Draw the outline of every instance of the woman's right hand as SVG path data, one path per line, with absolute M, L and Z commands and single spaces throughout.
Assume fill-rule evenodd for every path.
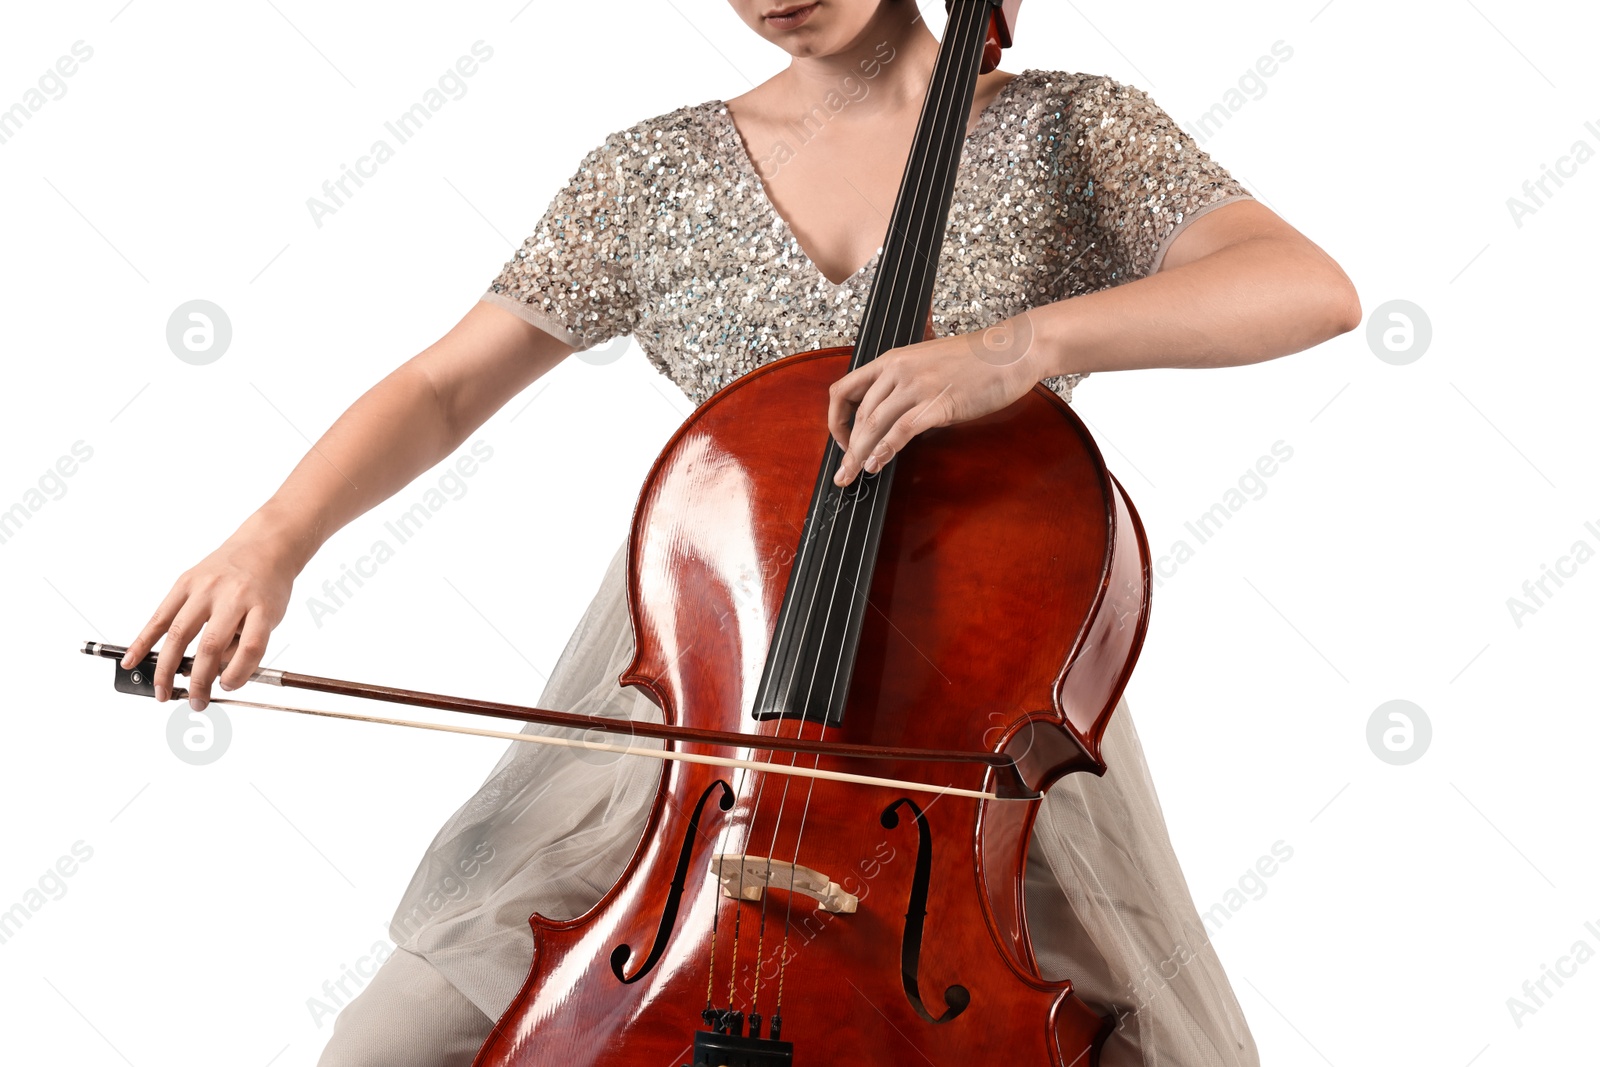
M 181 574 L 146 626 L 132 643 L 121 662 L 126 669 L 141 661 L 158 639 L 162 640 L 153 681 L 157 701 L 169 700 L 178 664 L 198 633 L 199 638 L 188 686 L 191 708 L 202 711 L 210 699 L 211 683 L 219 677 L 224 690 L 239 688 L 258 667 L 270 632 L 285 616 L 297 568 L 286 536 L 260 530 L 248 523 L 195 566 Z
M 176 671 L 191 641 L 200 636 L 188 685 L 192 708 L 203 711 L 218 675 L 225 691 L 240 687 L 260 665 L 270 631 L 284 618 L 294 580 L 326 538 L 448 456 L 466 437 L 519 392 L 575 349 L 506 309 L 480 299 L 446 336 L 394 371 L 360 397 L 312 447 L 276 494 L 216 550 L 180 577 L 120 662 L 129 669 L 162 640 L 153 682 L 157 701 L 169 700 Z

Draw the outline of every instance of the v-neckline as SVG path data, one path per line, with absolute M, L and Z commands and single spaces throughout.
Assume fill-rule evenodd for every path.
M 835 283 L 824 274 L 802 245 L 786 218 L 780 213 L 768 194 L 766 187 L 724 100 L 719 98 L 710 101 L 728 153 L 734 157 L 734 164 L 744 178 L 752 183 L 770 223 L 781 231 L 784 242 L 802 258 L 812 274 L 831 289 L 838 290 L 849 286 L 877 264 L 883 252 L 881 244 L 863 265 L 841 281 Z M 1016 83 L 1030 72 L 1025 69 L 1008 80 L 981 111 L 976 122 L 964 138 L 962 154 L 958 164 L 958 174 L 970 157 L 968 149 L 972 141 L 991 126 L 998 107 Z

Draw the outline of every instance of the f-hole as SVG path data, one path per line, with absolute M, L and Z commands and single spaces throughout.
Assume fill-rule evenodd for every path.
M 888 829 L 895 829 L 899 823 L 898 809 L 903 806 L 913 814 L 918 834 L 918 846 L 913 881 L 908 901 L 901 956 L 902 984 L 908 999 L 918 1014 L 927 1022 L 938 1024 L 950 1022 L 964 1011 L 970 1003 L 970 992 L 960 984 L 948 986 L 943 995 L 947 1011 L 935 1018 L 925 1007 L 919 991 L 918 976 L 928 893 L 931 879 L 931 834 L 924 813 L 916 803 L 908 798 L 901 798 L 885 809 L 880 818 L 881 824 Z
M 675 924 L 702 815 L 706 804 L 714 792 L 720 789 L 719 807 L 725 812 L 735 804 L 734 793 L 724 780 L 718 779 L 708 786 L 697 803 L 684 836 L 676 869 L 668 897 L 665 903 L 654 943 L 644 962 L 634 974 L 629 976 L 624 973 L 624 966 L 633 953 L 630 945 L 620 943 L 610 955 L 611 969 L 621 983 L 630 984 L 642 978 L 655 967 L 664 951 Z

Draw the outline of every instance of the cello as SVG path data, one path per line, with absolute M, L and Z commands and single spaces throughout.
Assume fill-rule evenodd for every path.
M 646 827 L 622 877 L 590 911 L 567 922 L 531 916 L 535 950 L 528 978 L 476 1056 L 476 1067 L 546 1064 L 762 1067 L 858 1062 L 1092 1064 L 1113 1024 L 1074 995 L 1071 983 L 1042 978 L 1029 939 L 1022 889 L 1032 825 L 1047 788 L 1069 772 L 1105 773 L 1100 742 L 1142 645 L 1150 609 L 1150 554 L 1136 510 L 1071 407 L 1042 384 L 1001 412 L 919 434 L 897 457 L 841 488 L 831 479 L 843 454 L 824 426 L 831 385 L 851 369 L 925 336 L 938 258 L 976 80 L 1011 42 L 1020 0 L 947 0 L 950 14 L 855 346 L 790 355 L 743 375 L 706 400 L 669 440 L 644 481 L 629 532 L 626 597 L 636 650 L 618 685 L 640 687 L 663 711 L 662 725 L 632 723 L 259 669 L 252 681 L 660 739 L 661 751 L 614 747 L 665 761 Z M 116 674 L 119 690 L 149 696 L 155 656 Z M 126 649 L 91 642 L 83 651 L 119 659 Z M 795 444 L 820 437 L 821 455 Z

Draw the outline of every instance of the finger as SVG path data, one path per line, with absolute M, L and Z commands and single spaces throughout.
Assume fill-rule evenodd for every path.
M 850 431 L 850 455 L 858 464 L 868 457 L 903 414 L 917 406 L 919 395 L 926 390 L 925 382 L 913 371 L 890 368 L 890 373 L 883 374 L 875 381 L 856 407 L 856 422 Z
M 878 378 L 882 369 L 880 361 L 874 361 L 849 373 L 834 383 L 830 388 L 828 422 L 830 434 L 842 450 L 848 447 L 851 419 L 861 398 Z
M 851 477 L 863 470 L 871 474 L 882 468 L 882 462 L 872 465 L 871 461 L 888 433 L 905 414 L 919 404 L 920 383 L 913 381 L 884 385 L 881 395 L 868 394 L 858 410 L 847 454 Z
M 167 594 L 149 621 L 129 646 L 121 662 L 125 669 L 130 668 L 142 659 L 167 630 L 169 625 L 187 597 L 187 585 L 181 578 Z
M 209 603 L 197 598 L 190 598 L 180 610 L 165 634 L 158 655 L 154 683 L 156 700 L 161 701 L 168 699 L 178 667 L 185 654 L 188 643 L 200 629 L 209 612 Z
M 255 607 L 246 614 L 235 649 L 219 679 L 222 689 L 231 691 L 238 688 L 246 682 L 259 666 L 267 645 L 267 640 L 271 625 L 263 608 Z
M 223 659 L 232 649 L 244 612 L 242 608 L 230 604 L 219 608 L 205 624 L 197 643 L 194 662 L 189 675 L 190 706 L 195 710 L 202 710 L 209 701 L 211 683 L 220 671 Z
M 939 400 L 938 396 L 932 401 L 919 405 L 903 414 L 884 436 L 865 463 L 865 468 L 870 472 L 879 470 L 904 449 L 916 435 L 941 423 L 931 416 L 937 411 Z
M 880 375 L 859 402 L 845 455 L 835 478 L 836 485 L 848 485 L 864 467 L 885 434 L 904 413 L 916 405 L 919 385 L 915 378 L 903 379 L 900 374 L 893 371 Z
M 863 462 L 863 469 L 870 473 L 880 470 L 907 446 L 915 436 L 927 430 L 946 425 L 952 421 L 951 386 L 947 384 L 940 392 L 927 401 L 913 405 L 898 418 Z
M 893 389 L 894 379 L 892 373 L 884 373 L 891 365 L 886 354 L 840 381 L 837 387 L 849 406 L 848 418 L 839 428 L 843 432 L 834 434 L 843 454 L 840 466 L 835 473 L 835 484 L 842 486 L 850 483 L 860 469 L 860 459 L 865 458 L 856 454 L 853 446 L 870 427 L 873 410 L 879 398 Z M 862 373 L 870 368 L 873 373 L 869 376 Z

